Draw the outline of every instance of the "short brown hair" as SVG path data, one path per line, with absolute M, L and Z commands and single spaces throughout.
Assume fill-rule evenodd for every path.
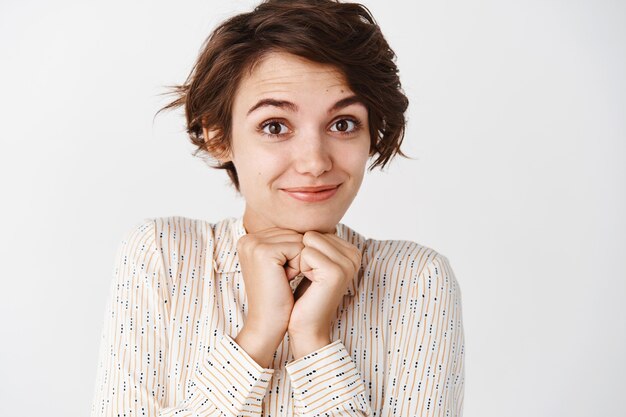
M 370 156 L 379 155 L 368 170 L 378 166 L 382 168 L 397 154 L 407 157 L 399 148 L 404 137 L 406 121 L 404 114 L 408 106 L 408 99 L 403 93 L 395 62 L 396 55 L 389 46 L 369 10 L 363 5 L 356 3 L 342 3 L 332 0 L 265 0 L 251 12 L 233 16 L 219 25 L 204 42 L 201 52 L 184 84 L 171 87 L 176 99 L 158 111 L 184 106 L 189 137 L 197 147 L 194 156 L 201 151 L 211 156 L 227 154 L 231 144 L 231 111 L 237 87 L 245 71 L 251 72 L 255 64 L 268 52 L 277 51 L 290 53 L 321 64 L 330 64 L 344 74 L 346 81 L 355 94 L 367 107 L 371 142 Z M 229 161 L 212 168 L 226 169 L 233 185 L 239 192 L 239 181 L 233 162 Z M 203 126 L 217 132 L 206 142 L 204 137 Z

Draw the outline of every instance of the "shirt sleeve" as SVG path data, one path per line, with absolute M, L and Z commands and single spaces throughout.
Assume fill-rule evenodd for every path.
M 341 340 L 335 341 L 286 365 L 285 368 L 291 380 L 294 396 L 294 410 L 296 415 L 305 417 L 322 416 L 372 416 L 371 408 L 365 397 L 365 387 L 360 374 Z
M 96 380 L 91 412 L 92 417 L 144 416 L 178 417 L 189 416 L 261 416 L 262 402 L 274 370 L 261 368 L 229 335 L 224 335 L 196 370 L 188 382 L 186 398 L 178 404 L 166 404 L 169 376 L 166 362 L 169 348 L 170 286 L 165 274 L 162 254 L 157 245 L 155 219 L 146 219 L 129 232 L 118 247 L 114 272 L 104 318 L 104 323 L 101 337 Z
M 416 416 L 424 417 L 435 416 L 462 417 L 464 388 L 464 336 L 460 288 L 447 258 L 437 253 L 412 280 L 408 300 L 396 300 L 400 314 L 399 322 L 396 327 L 397 331 L 390 341 L 391 355 L 388 376 L 386 380 L 384 404 L 381 415 Z

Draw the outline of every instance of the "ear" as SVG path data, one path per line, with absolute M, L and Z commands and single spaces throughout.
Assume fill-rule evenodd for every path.
M 221 165 L 232 160 L 232 152 L 223 145 L 218 144 L 212 146 L 212 149 L 207 149 L 215 159 L 217 159 Z M 219 133 L 219 129 L 210 129 L 206 127 L 203 127 L 203 136 L 206 144 L 212 139 Z

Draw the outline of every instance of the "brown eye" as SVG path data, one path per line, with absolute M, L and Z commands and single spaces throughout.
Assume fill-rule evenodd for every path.
M 275 120 L 271 120 L 264 123 L 260 126 L 260 132 L 267 136 L 274 137 L 282 136 L 286 134 L 287 128 L 285 123 Z
M 336 126 L 338 131 L 344 131 L 348 129 L 348 124 L 346 120 L 340 120 L 334 125 Z
M 359 129 L 360 125 L 359 121 L 355 119 L 340 119 L 334 122 L 332 126 L 331 131 L 339 133 L 343 135 L 348 135 L 356 133 Z
M 277 122 L 272 122 L 267 125 L 269 128 L 269 133 L 272 134 L 279 134 L 281 130 L 281 124 Z

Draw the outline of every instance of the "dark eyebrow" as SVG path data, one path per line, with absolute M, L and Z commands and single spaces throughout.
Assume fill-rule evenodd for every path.
M 288 101 L 269 98 L 265 98 L 267 99 L 262 99 L 249 109 L 247 115 L 250 115 L 254 111 L 259 108 L 266 106 L 271 106 L 280 108 L 288 110 L 292 112 L 298 112 L 298 107 L 293 103 Z
M 262 99 L 249 109 L 246 115 L 249 115 L 258 108 L 266 106 L 271 106 L 276 107 L 294 112 L 298 112 L 298 106 L 291 102 L 284 100 L 280 100 L 269 98 L 265 98 L 267 99 Z M 361 99 L 356 96 L 357 95 L 353 95 L 342 99 L 335 103 L 327 112 L 329 114 L 340 109 L 356 103 L 364 104 Z
M 361 99 L 355 95 L 352 95 L 340 100 L 337 102 L 329 109 L 327 113 L 329 114 L 333 112 L 353 104 L 358 103 L 364 106 L 366 106 L 365 105 Z

